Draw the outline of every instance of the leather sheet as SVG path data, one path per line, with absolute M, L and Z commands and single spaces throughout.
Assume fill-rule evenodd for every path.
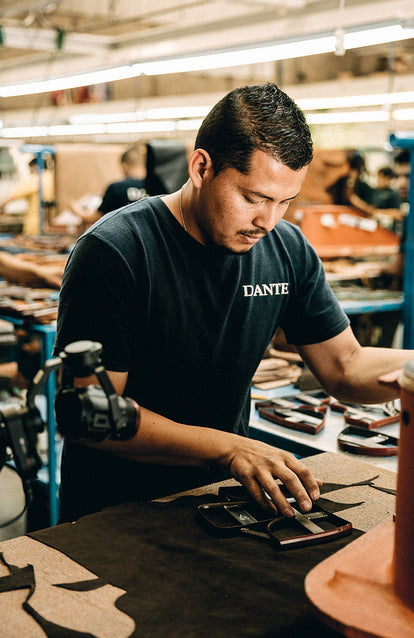
M 323 545 L 280 552 L 262 540 L 245 537 L 217 538 L 205 531 L 195 519 L 197 504 L 217 500 L 213 494 L 199 497 L 187 496 L 168 503 L 132 503 L 112 508 L 84 517 L 74 524 L 66 524 L 32 533 L 31 537 L 62 552 L 104 581 L 127 592 L 116 601 L 116 606 L 135 621 L 133 636 L 159 638 L 247 637 L 332 638 L 339 636 L 312 617 L 304 592 L 304 578 L 311 568 L 360 534 L 357 530 L 349 537 Z

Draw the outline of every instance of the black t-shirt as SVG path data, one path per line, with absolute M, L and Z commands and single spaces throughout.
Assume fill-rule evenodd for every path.
M 98 209 L 100 213 L 105 214 L 127 205 L 133 202 L 141 199 L 147 195 L 145 181 L 144 179 L 137 179 L 128 177 L 123 180 L 110 184 L 105 191 L 102 201 Z
M 372 199 L 374 195 L 374 188 L 367 183 L 361 180 L 357 180 L 354 185 L 353 191 L 359 198 L 368 203 L 372 205 Z
M 401 204 L 401 199 L 397 191 L 390 187 L 379 189 L 374 189 L 372 198 L 371 202 L 375 207 L 379 209 L 396 208 L 400 208 Z
M 284 221 L 244 255 L 225 254 L 216 248 L 200 244 L 186 232 L 159 198 L 147 198 L 104 217 L 79 239 L 66 268 L 61 291 L 55 354 L 67 344 L 80 339 L 90 339 L 103 343 L 103 362 L 109 371 L 129 371 L 125 394 L 147 408 L 181 423 L 203 426 L 247 435 L 251 379 L 277 327 L 282 326 L 289 341 L 295 344 L 317 343 L 338 335 L 349 323 L 326 281 L 322 264 L 298 227 Z M 197 468 L 174 468 L 128 462 L 67 442 L 62 463 L 62 502 L 66 508 L 67 498 L 80 507 L 64 514 L 65 521 L 82 514 L 82 500 L 89 511 L 107 505 L 138 498 L 150 498 L 211 481 L 215 476 Z

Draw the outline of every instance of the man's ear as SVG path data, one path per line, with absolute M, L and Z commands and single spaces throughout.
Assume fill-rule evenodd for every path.
M 188 162 L 188 172 L 195 188 L 201 188 L 201 186 L 206 177 L 213 172 L 212 163 L 209 153 L 203 149 L 197 149 L 192 152 Z

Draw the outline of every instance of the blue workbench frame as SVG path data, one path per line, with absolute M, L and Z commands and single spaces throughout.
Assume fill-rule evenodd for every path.
M 410 154 L 411 173 L 408 197 L 409 211 L 405 221 L 405 227 L 406 235 L 404 247 L 404 265 L 403 288 L 404 299 L 403 308 L 403 323 L 404 327 L 403 338 L 403 346 L 410 349 L 414 349 L 414 242 L 414 180 L 412 179 L 414 163 L 414 132 L 407 132 L 405 133 L 395 133 L 390 136 L 390 143 L 395 148 L 408 149 Z

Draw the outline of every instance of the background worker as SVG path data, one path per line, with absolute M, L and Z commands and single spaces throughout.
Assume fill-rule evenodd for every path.
M 398 152 L 394 158 L 393 169 L 396 176 L 395 186 L 403 203 L 408 201 L 408 197 L 410 180 L 410 155 L 409 150 L 405 149 Z
M 109 184 L 104 193 L 102 201 L 97 209 L 93 211 L 85 211 L 80 202 L 71 201 L 70 205 L 72 211 L 88 224 L 92 224 L 99 219 L 105 214 L 126 205 L 139 200 L 147 195 L 145 177 L 146 173 L 145 164 L 145 149 L 143 145 L 134 145 L 123 153 L 120 158 L 121 167 L 124 174 L 124 179 Z
M 327 392 L 343 401 L 374 403 L 397 398 L 398 390 L 380 385 L 379 376 L 394 371 L 414 356 L 412 351 L 360 347 L 349 326 L 349 322 L 327 283 L 321 262 L 299 228 L 282 219 L 291 201 L 299 194 L 312 154 L 311 135 L 303 113 L 287 95 L 272 83 L 235 89 L 221 99 L 202 122 L 188 165 L 189 179 L 179 191 L 160 197 L 146 198 L 101 219 L 79 239 L 70 257 L 61 288 L 55 355 L 74 340 L 89 339 L 103 344 L 103 362 L 118 393 L 135 399 L 141 407 L 140 429 L 130 440 L 83 444 L 66 437 L 63 451 L 60 502 L 60 522 L 69 521 L 106 506 L 129 501 L 149 499 L 234 476 L 260 504 L 292 517 L 293 511 L 274 479 L 280 478 L 305 512 L 319 495 L 318 482 L 306 466 L 289 453 L 248 437 L 251 379 L 279 325 Z M 85 386 L 95 380 L 91 377 L 76 382 Z
M 399 209 L 401 205 L 401 199 L 399 194 L 396 189 L 393 188 L 393 183 L 395 176 L 395 174 L 391 167 L 387 166 L 377 169 L 377 181 L 376 186 L 373 192 L 371 202 L 376 209 Z

